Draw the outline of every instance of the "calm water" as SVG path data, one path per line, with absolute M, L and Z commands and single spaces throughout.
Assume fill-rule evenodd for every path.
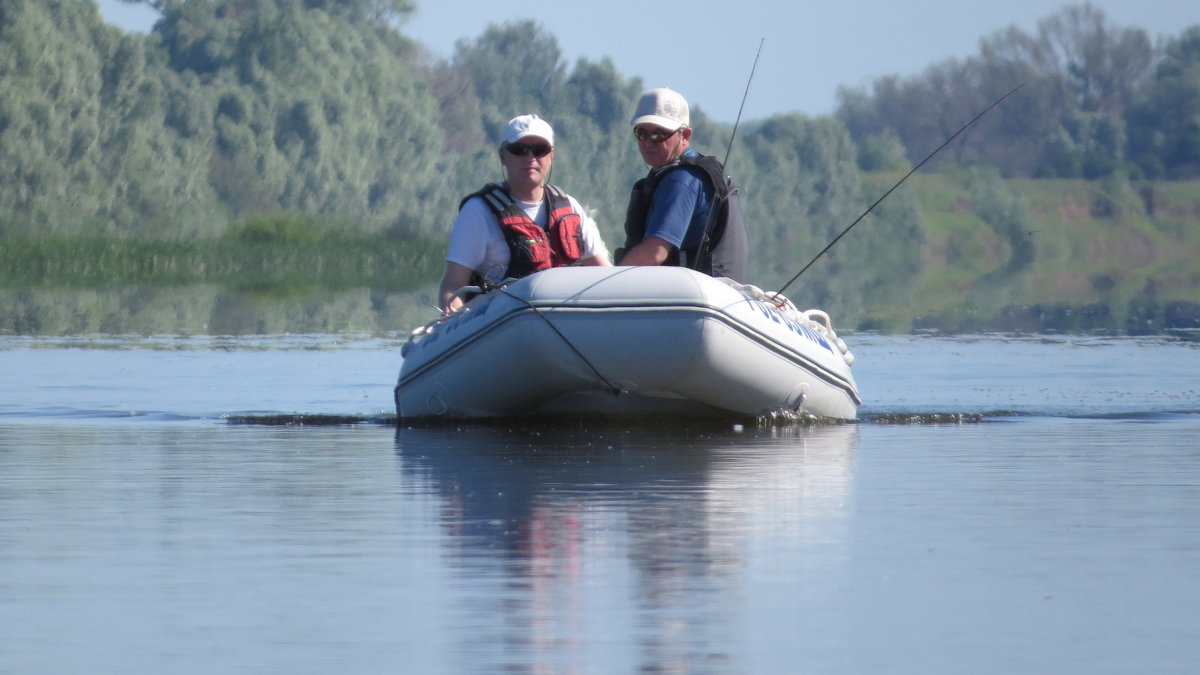
M 556 424 L 397 429 L 382 422 L 400 361 L 397 341 L 303 336 L 259 339 L 0 338 L 0 673 L 411 672 L 415 673 L 1194 672 L 1200 650 L 1200 344 L 1164 340 L 849 337 L 865 404 L 860 424 L 816 427 Z M 342 426 L 232 425 L 225 415 L 357 415 L 369 422 Z M 984 413 L 982 424 L 904 424 L 932 413 Z

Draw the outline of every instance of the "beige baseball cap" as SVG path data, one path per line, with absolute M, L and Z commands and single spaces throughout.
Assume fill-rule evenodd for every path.
M 655 88 L 645 93 L 640 99 L 631 122 L 632 126 L 636 127 L 641 124 L 653 124 L 669 131 L 675 131 L 681 128 L 690 126 L 689 107 L 683 96 L 674 90 L 667 88 Z

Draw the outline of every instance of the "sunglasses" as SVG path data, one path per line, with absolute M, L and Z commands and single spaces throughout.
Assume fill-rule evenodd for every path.
M 635 137 L 638 141 L 649 140 L 654 143 L 661 143 L 678 133 L 682 128 L 669 132 L 664 130 L 648 131 L 640 127 L 635 127 L 633 131 Z
M 531 154 L 538 158 L 544 157 L 552 151 L 552 146 L 544 144 L 533 145 L 519 144 L 507 144 L 504 149 L 511 154 L 515 156 L 525 156 Z

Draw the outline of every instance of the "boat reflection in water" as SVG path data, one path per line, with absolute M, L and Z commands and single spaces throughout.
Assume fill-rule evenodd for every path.
M 766 653 L 782 656 L 778 646 L 797 642 L 809 625 L 828 637 L 835 622 L 844 622 L 819 595 L 833 593 L 849 553 L 848 519 L 856 426 L 763 427 L 738 433 L 725 428 L 701 435 L 696 429 L 586 424 L 539 425 L 399 428 L 396 447 L 402 471 L 443 496 L 440 518 L 447 566 L 458 590 L 452 597 L 462 604 L 454 621 L 464 662 L 483 672 L 596 663 L 613 672 L 673 672 L 706 665 L 748 672 L 777 664 L 760 662 Z M 814 602 L 824 607 L 820 617 L 810 610 Z

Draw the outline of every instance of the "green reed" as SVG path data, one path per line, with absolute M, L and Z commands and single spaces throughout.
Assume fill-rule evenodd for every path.
M 272 287 L 317 286 L 327 288 L 351 288 L 404 289 L 435 281 L 441 269 L 445 243 L 369 236 L 326 236 L 297 239 L 277 239 L 231 236 L 218 239 L 194 242 L 68 237 L 4 240 L 0 246 L 0 287 L 47 286 L 77 288 L 144 285 L 169 286 L 208 283 L 241 287 Z

